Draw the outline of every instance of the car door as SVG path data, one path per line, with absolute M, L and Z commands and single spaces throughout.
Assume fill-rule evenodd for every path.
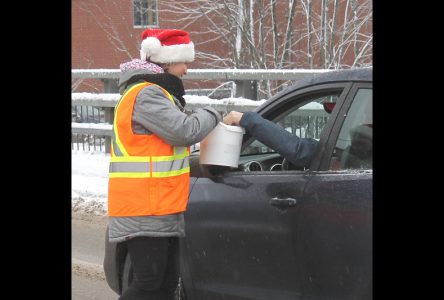
M 319 169 L 324 170 L 309 175 L 311 179 L 307 184 L 302 199 L 298 204 L 299 216 L 297 262 L 301 272 L 301 293 L 311 299 L 372 299 L 372 150 L 372 84 L 358 83 L 353 86 L 339 113 L 326 146 L 326 151 L 318 154 Z
M 185 216 L 187 237 L 182 245 L 182 271 L 187 295 L 193 299 L 298 299 L 303 296 L 303 275 L 299 261 L 301 248 L 297 246 L 299 228 L 302 219 L 299 201 L 303 200 L 305 188 L 311 179 L 311 175 L 303 170 L 273 171 L 266 170 L 245 172 L 241 170 L 229 170 L 215 167 L 211 176 L 198 178 L 192 188 L 187 211 Z M 313 135 L 323 145 L 338 113 L 327 117 L 323 116 L 317 121 L 305 115 L 320 99 L 335 99 L 340 106 L 346 97 L 351 85 L 347 83 L 336 83 L 307 88 L 283 96 L 261 110 L 263 116 L 280 124 L 295 134 Z M 252 147 L 266 153 L 272 149 L 267 149 L 247 136 L 244 140 L 243 153 L 251 153 Z M 312 128 L 310 124 L 322 124 L 323 130 Z

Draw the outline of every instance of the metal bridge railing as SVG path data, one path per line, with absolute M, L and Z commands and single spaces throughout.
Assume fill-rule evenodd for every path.
M 72 149 L 84 150 L 95 149 L 109 153 L 110 147 L 111 126 L 114 115 L 114 107 L 120 97 L 117 84 L 120 73 L 119 69 L 72 69 L 72 79 L 100 79 L 104 84 L 104 93 L 72 93 L 71 103 L 72 107 Z M 189 69 L 182 79 L 187 80 L 223 80 L 227 82 L 231 81 L 235 83 L 236 89 L 235 98 L 229 98 L 218 100 L 207 98 L 214 101 L 201 101 L 187 100 L 187 109 L 193 109 L 209 105 L 221 112 L 235 110 L 243 112 L 252 110 L 264 101 L 246 100 L 244 99 L 254 99 L 256 94 L 253 89 L 255 80 L 297 80 L 333 70 L 323 69 L 266 70 L 256 69 Z

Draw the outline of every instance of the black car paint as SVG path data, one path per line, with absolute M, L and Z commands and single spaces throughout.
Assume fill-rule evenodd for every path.
M 372 171 L 328 171 L 329 158 L 333 149 L 333 142 L 337 137 L 357 84 L 371 86 L 371 69 L 333 72 L 310 79 L 304 80 L 278 94 L 255 110 L 270 120 L 287 107 L 286 103 L 300 93 L 311 94 L 322 88 L 328 90 L 342 90 L 342 94 L 320 139 L 320 146 L 308 171 L 250 172 L 224 167 L 198 165 L 198 157 L 195 153 L 190 159 L 191 172 L 190 197 L 186 215 L 186 238 L 181 239 L 181 262 L 183 286 L 188 299 L 372 299 Z M 108 283 L 113 290 L 120 294 L 122 284 L 116 284 L 123 275 L 115 272 L 108 272 L 105 266 L 105 272 Z M 120 249 L 117 256 L 109 246 L 104 265 L 113 260 L 116 266 L 121 266 L 124 250 Z M 251 141 L 251 136 L 244 135 L 244 146 Z M 115 266 L 113 270 L 123 270 Z
M 306 187 L 304 200 L 299 205 L 300 213 L 300 226 L 297 232 L 300 241 L 297 261 L 301 262 L 301 270 L 304 275 L 303 282 L 304 294 L 317 298 L 323 299 L 327 297 L 331 299 L 369 299 L 372 286 L 372 172 L 361 171 L 363 172 L 321 172 L 314 174 Z
M 291 228 L 297 228 L 297 217 L 299 209 L 277 207 L 270 204 L 272 198 L 288 199 L 287 198 L 299 199 L 307 182 L 304 176 L 295 179 L 280 172 L 270 180 L 268 174 L 260 174 L 237 172 L 223 178 L 210 179 L 206 178 L 197 181 L 190 196 L 192 209 L 188 210 L 186 216 L 188 235 L 199 231 L 199 237 L 185 240 L 188 256 L 184 262 L 189 264 L 184 270 L 191 270 L 190 274 L 183 273 L 184 284 L 187 288 L 186 278 L 192 278 L 195 295 L 190 299 L 229 299 L 242 296 L 251 299 L 276 299 L 276 290 L 282 299 L 284 291 L 291 300 L 299 295 L 294 293 L 295 278 L 299 277 L 291 246 L 292 232 Z M 265 289 L 263 282 L 268 282 Z
M 194 187 L 186 217 L 187 239 L 183 240 L 186 253 L 182 268 L 185 288 L 191 299 L 299 299 L 307 295 L 320 299 L 363 299 L 371 288 L 371 266 L 372 206 L 371 173 L 346 174 L 307 172 L 297 176 L 288 171 L 273 175 L 262 172 L 247 174 L 239 172 L 220 178 L 198 180 Z M 269 200 L 276 199 L 293 199 L 297 202 L 294 207 L 281 208 L 272 206 Z

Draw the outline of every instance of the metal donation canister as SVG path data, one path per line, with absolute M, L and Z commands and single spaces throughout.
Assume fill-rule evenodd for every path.
M 245 131 L 242 127 L 227 125 L 221 122 L 200 142 L 200 153 L 199 164 L 217 165 L 234 167 L 238 167 L 243 135 Z

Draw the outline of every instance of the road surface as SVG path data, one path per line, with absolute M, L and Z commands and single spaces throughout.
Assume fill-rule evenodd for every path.
M 107 221 L 106 216 L 100 215 L 98 216 L 92 213 L 78 212 L 72 212 L 72 300 L 109 300 L 118 299 L 118 295 L 111 290 L 106 283 L 103 271 L 104 241 Z

